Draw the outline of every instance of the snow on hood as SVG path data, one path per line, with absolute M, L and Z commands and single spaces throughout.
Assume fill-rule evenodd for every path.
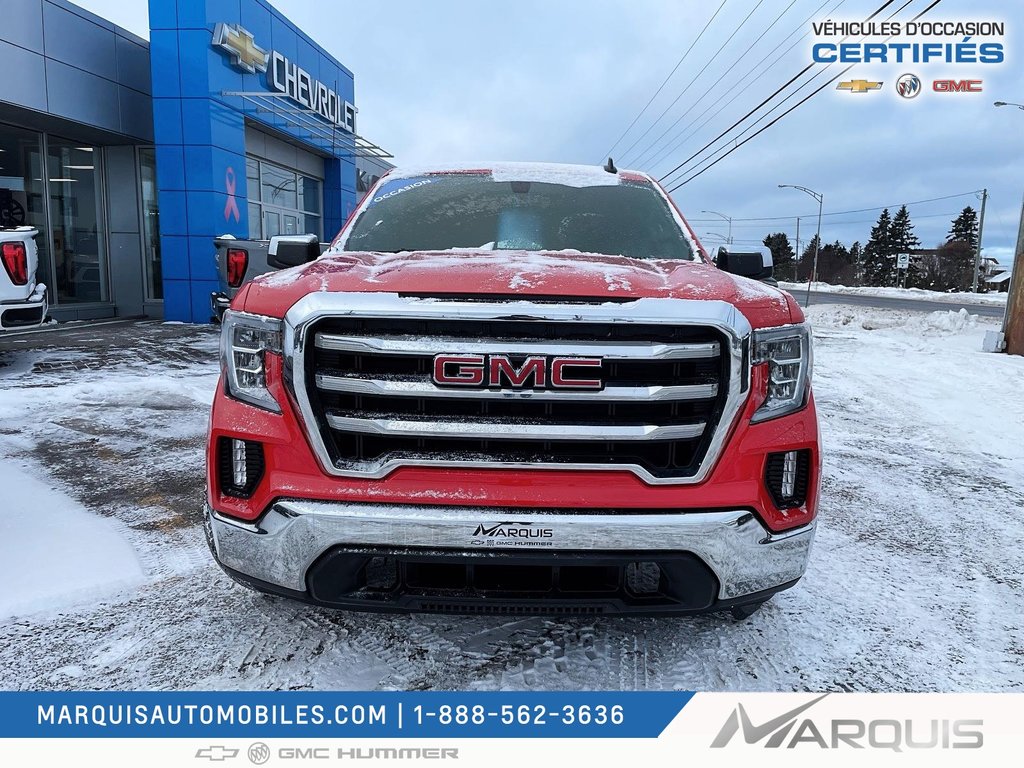
M 455 172 L 478 171 L 489 171 L 495 182 L 518 181 L 556 184 L 573 187 L 612 186 L 619 184 L 621 180 L 620 174 L 607 172 L 599 166 L 547 163 L 485 162 L 468 162 L 442 166 L 416 166 L 402 167 L 391 172 L 388 176 L 388 180 L 418 177 Z M 620 172 L 647 177 L 642 172 L 619 169 Z
M 784 324 L 802 319 L 793 315 L 791 299 L 783 292 L 762 283 L 730 275 L 713 266 L 699 262 L 640 259 L 584 253 L 577 251 L 461 251 L 456 252 L 348 253 L 327 254 L 312 263 L 255 278 L 245 299 L 246 311 L 281 317 L 294 302 L 311 292 L 382 292 L 431 296 L 473 295 L 520 296 L 526 300 L 531 296 L 612 299 L 673 298 L 696 300 L 722 300 L 743 310 L 757 310 L 758 321 L 745 311 L 753 326 Z

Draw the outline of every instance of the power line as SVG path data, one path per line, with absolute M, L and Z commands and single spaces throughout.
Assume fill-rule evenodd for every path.
M 883 205 L 865 208 L 823 213 L 823 216 L 833 216 L 869 212 L 878 210 L 898 208 L 903 205 L 911 206 L 978 194 L 983 190 L 977 189 L 943 196 L 914 201 L 903 202 L 890 205 Z M 805 214 L 770 217 L 733 217 L 733 222 L 776 221 L 787 220 L 817 216 L 817 212 Z M 718 219 L 686 219 L 690 221 L 700 221 L 711 222 L 718 221 Z
M 699 78 L 721 53 L 733 38 L 743 27 L 757 9 L 763 4 L 764 0 L 759 0 L 747 15 L 736 27 L 725 41 L 694 77 L 648 128 L 623 153 L 623 160 L 628 157 L 637 144 L 647 136 L 650 132 Z
M 783 48 L 777 57 L 766 67 L 761 66 L 776 50 L 771 50 L 733 84 L 727 88 L 726 92 L 734 92 L 732 97 L 703 119 L 698 126 L 684 135 L 684 133 L 702 119 L 698 116 L 678 132 L 667 148 L 650 161 L 649 165 L 652 169 L 669 155 L 680 147 L 690 138 L 733 103 L 754 84 L 770 72 L 773 67 L 786 56 L 795 45 L 810 35 L 809 31 L 802 34 L 789 48 Z M 820 13 L 822 8 L 832 0 L 826 0 L 792 31 L 777 44 L 776 48 L 780 48 L 809 21 Z M 847 0 L 840 0 L 828 11 L 829 15 L 835 13 Z M 734 90 L 756 72 L 761 73 L 752 79 L 738 91 Z
M 742 142 L 737 143 L 734 147 L 702 169 L 681 182 L 672 187 L 667 191 L 672 192 L 701 175 L 745 144 L 766 130 L 807 101 L 826 87 L 840 78 L 856 65 L 852 64 L 845 68 L 836 76 L 817 89 L 756 132 Z M 911 19 L 915 21 L 923 16 L 943 0 L 934 0 L 931 4 L 920 13 Z M 908 0 L 908 4 L 913 0 Z
M 927 214 L 915 214 L 913 218 L 916 219 L 956 217 L 960 211 L 949 213 Z M 813 218 L 817 216 L 816 212 L 812 214 L 797 215 L 782 217 L 774 217 L 765 221 L 782 221 L 791 222 L 798 218 Z M 876 219 L 861 219 L 857 220 L 847 220 L 832 222 L 832 225 L 837 226 L 870 223 L 875 223 Z M 734 228 L 760 228 L 770 225 L 759 223 L 742 223 L 736 224 L 734 219 Z M 690 224 L 713 224 L 720 219 L 698 219 L 686 218 Z M 885 208 L 893 208 L 898 206 L 881 206 L 877 210 Z M 822 214 L 826 216 L 835 214 Z
M 793 6 L 798 0 L 790 0 L 790 2 L 748 47 L 704 92 L 697 100 L 691 102 L 685 111 L 670 125 L 644 150 L 633 161 L 635 165 L 640 166 L 644 159 L 656 146 L 682 119 L 692 112 L 695 107 L 709 95 L 712 89 L 716 86 L 745 58 L 750 54 L 753 49 Z
M 725 5 L 728 0 L 722 0 L 721 4 L 701 30 L 697 37 L 693 41 L 655 92 L 640 112 L 634 117 L 632 121 L 615 142 L 604 156 L 611 156 L 614 150 L 650 107 L 657 97 L 662 91 L 697 43 Z
M 769 102 L 816 65 L 812 62 L 752 109 L 700 149 L 670 171 L 659 178 L 659 181 L 664 181 L 682 168 L 712 145 L 739 125 Z M 892 4 L 896 0 L 888 0 L 865 20 L 864 23 L 868 22 Z M 904 6 L 912 0 L 907 0 Z
M 736 135 L 720 146 L 712 150 L 710 154 L 694 162 L 683 173 L 690 173 L 703 163 L 713 160 L 716 162 L 731 153 L 746 141 L 740 142 L 739 140 L 776 112 L 784 107 L 789 101 L 798 96 L 803 89 L 813 85 L 821 76 L 827 76 L 829 66 L 822 70 L 813 74 L 808 80 L 798 85 L 795 90 L 788 94 L 779 102 L 771 107 Z M 854 65 L 850 65 L 832 80 L 825 83 L 826 86 L 840 77 Z M 825 87 L 823 86 L 814 91 L 811 95 L 818 93 Z M 752 134 L 751 138 L 763 131 L 759 130 Z M 779 116 L 787 114 L 791 109 Z M 803 102 L 798 102 L 795 106 Z

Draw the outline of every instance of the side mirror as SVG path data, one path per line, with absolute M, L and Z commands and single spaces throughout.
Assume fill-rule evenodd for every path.
M 321 251 L 318 236 L 311 234 L 304 235 L 283 235 L 275 236 L 270 239 L 268 251 L 268 265 L 274 268 L 281 269 L 301 265 L 312 261 L 319 257 Z
M 724 271 L 752 279 L 764 281 L 772 280 L 773 270 L 773 259 L 770 249 L 763 247 L 748 251 L 730 251 L 728 247 L 722 245 L 718 252 L 716 260 L 717 266 Z

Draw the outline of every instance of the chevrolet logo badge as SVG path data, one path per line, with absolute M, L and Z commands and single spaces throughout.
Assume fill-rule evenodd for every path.
M 255 44 L 253 35 L 240 26 L 232 26 L 222 22 L 215 26 L 212 45 L 221 49 L 230 55 L 235 66 L 249 73 L 267 72 L 268 52 Z
M 871 81 L 860 79 L 848 81 L 841 81 L 837 86 L 837 90 L 847 90 L 853 93 L 863 93 L 872 90 L 877 90 L 881 88 L 883 83 L 880 81 Z

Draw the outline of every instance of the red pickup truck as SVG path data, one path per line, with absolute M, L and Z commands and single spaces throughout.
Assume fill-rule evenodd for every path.
M 820 469 L 818 425 L 811 389 L 811 336 L 800 307 L 789 295 L 762 281 L 771 277 L 771 258 L 722 250 L 713 264 L 669 196 L 646 174 L 615 169 L 607 167 L 505 164 L 391 171 L 371 190 L 327 252 L 309 263 L 259 277 L 241 288 L 222 320 L 223 375 L 214 400 L 208 444 L 207 539 L 227 574 L 258 590 L 339 608 L 409 612 L 667 615 L 727 610 L 740 619 L 803 576 L 814 533 Z

